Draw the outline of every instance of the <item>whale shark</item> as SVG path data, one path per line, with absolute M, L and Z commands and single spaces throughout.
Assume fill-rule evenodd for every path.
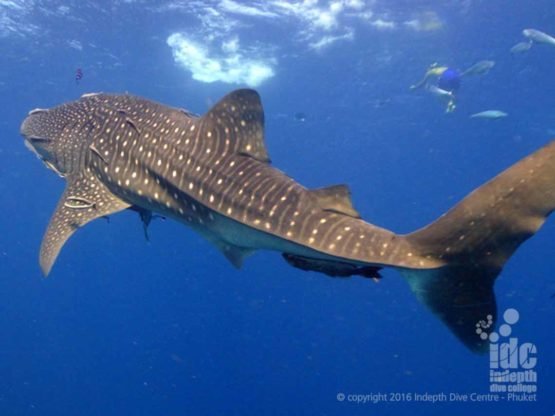
M 21 124 L 21 133 L 27 146 L 51 169 L 66 180 L 66 187 L 47 228 L 40 249 L 39 263 L 44 275 L 48 275 L 64 244 L 75 231 L 89 222 L 128 209 L 139 212 L 145 228 L 155 214 L 186 224 L 217 247 L 234 266 L 241 267 L 243 260 L 257 250 L 277 250 L 292 267 L 340 278 L 355 276 L 379 280 L 381 268 L 393 268 L 401 273 L 420 302 L 427 306 L 471 351 L 486 352 L 493 325 L 476 330 L 484 322 L 495 322 L 497 312 L 493 285 L 505 263 L 518 247 L 538 230 L 555 207 L 555 140 L 519 161 L 474 191 L 434 222 L 409 234 L 402 235 L 364 221 L 352 203 L 349 188 L 342 184 L 316 189 L 307 189 L 272 165 L 264 141 L 264 113 L 259 94 L 250 88 L 230 92 L 202 116 L 132 95 L 95 93 L 83 95 L 80 99 L 51 108 L 32 110 Z

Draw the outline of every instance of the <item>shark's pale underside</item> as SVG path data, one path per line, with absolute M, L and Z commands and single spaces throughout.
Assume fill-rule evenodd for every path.
M 48 166 L 66 179 L 67 186 L 49 224 L 40 249 L 40 266 L 48 274 L 64 243 L 80 227 L 92 220 L 130 208 L 139 211 L 144 222 L 155 212 L 189 225 L 215 245 L 237 267 L 254 250 L 265 249 L 279 251 L 291 265 L 304 270 L 313 270 L 340 277 L 355 275 L 377 278 L 381 267 L 393 267 L 401 272 L 420 301 L 426 305 L 472 350 L 483 351 L 489 344 L 476 334 L 476 324 L 490 315 L 495 319 L 496 309 L 493 284 L 503 265 L 519 245 L 535 233 L 555 207 L 555 141 L 528 156 L 473 192 L 433 223 L 409 235 L 399 235 L 363 221 L 352 205 L 348 188 L 344 184 L 310 191 L 271 166 L 264 142 L 264 113 L 256 91 L 243 89 L 231 92 L 202 117 L 131 95 L 88 94 L 75 101 L 46 110 L 33 110 L 22 124 L 21 132 L 26 142 Z

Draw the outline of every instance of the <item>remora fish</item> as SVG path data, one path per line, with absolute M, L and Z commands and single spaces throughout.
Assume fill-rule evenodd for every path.
M 258 249 L 277 250 L 292 266 L 342 277 L 354 275 L 377 278 L 381 267 L 393 267 L 402 273 L 419 300 L 431 309 L 467 347 L 475 351 L 487 351 L 487 336 L 494 326 L 477 335 L 476 327 L 487 318 L 495 320 L 496 308 L 493 284 L 502 267 L 518 246 L 535 233 L 555 207 L 555 141 L 520 161 L 469 195 L 435 222 L 409 235 L 400 235 L 363 221 L 352 205 L 348 188 L 344 184 L 310 191 L 271 166 L 264 142 L 264 114 L 258 94 L 252 90 L 238 90 L 226 96 L 202 117 L 131 95 L 89 94 L 76 101 L 46 110 L 33 110 L 20 127 L 26 142 L 47 165 L 66 178 L 67 185 L 46 232 L 40 249 L 40 264 L 44 273 L 48 274 L 64 243 L 80 227 L 93 220 L 131 207 L 140 212 L 153 212 L 189 225 L 218 247 L 234 265 L 239 266 L 247 255 Z
M 545 33 L 535 29 L 526 29 L 522 32 L 525 37 L 526 37 L 531 40 L 538 43 L 542 43 L 550 45 L 555 46 L 555 38 Z
M 508 114 L 502 111 L 498 110 L 488 110 L 477 113 L 471 115 L 470 118 L 479 118 L 492 119 L 496 119 L 503 118 L 508 116 Z

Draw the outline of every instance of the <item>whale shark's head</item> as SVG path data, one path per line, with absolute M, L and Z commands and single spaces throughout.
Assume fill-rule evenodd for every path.
M 55 122 L 49 113 L 49 110 L 41 109 L 35 109 L 30 112 L 21 125 L 20 131 L 25 140 L 25 145 L 37 155 L 47 166 L 56 170 L 60 171 L 57 166 L 55 139 L 60 132 L 61 128 L 56 126 Z
M 49 109 L 37 109 L 30 111 L 20 127 L 20 133 L 24 137 L 25 145 L 31 150 L 50 168 L 62 176 L 80 169 L 83 162 L 83 150 L 87 143 L 89 134 L 94 125 L 90 117 L 86 117 L 84 113 L 85 109 L 82 100 L 70 104 L 66 104 Z

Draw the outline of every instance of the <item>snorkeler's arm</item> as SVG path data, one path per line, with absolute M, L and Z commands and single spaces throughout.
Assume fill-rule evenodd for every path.
M 411 85 L 409 89 L 414 90 L 420 88 L 427 84 L 430 77 L 436 76 L 441 76 L 446 69 L 447 71 L 447 67 L 443 66 L 438 66 L 437 63 L 433 63 L 435 64 L 430 65 L 429 69 L 421 80 L 415 84 Z
M 412 91 L 413 90 L 421 88 L 425 85 L 432 74 L 429 73 L 431 72 L 427 72 L 423 78 L 418 82 L 414 84 L 409 87 Z

